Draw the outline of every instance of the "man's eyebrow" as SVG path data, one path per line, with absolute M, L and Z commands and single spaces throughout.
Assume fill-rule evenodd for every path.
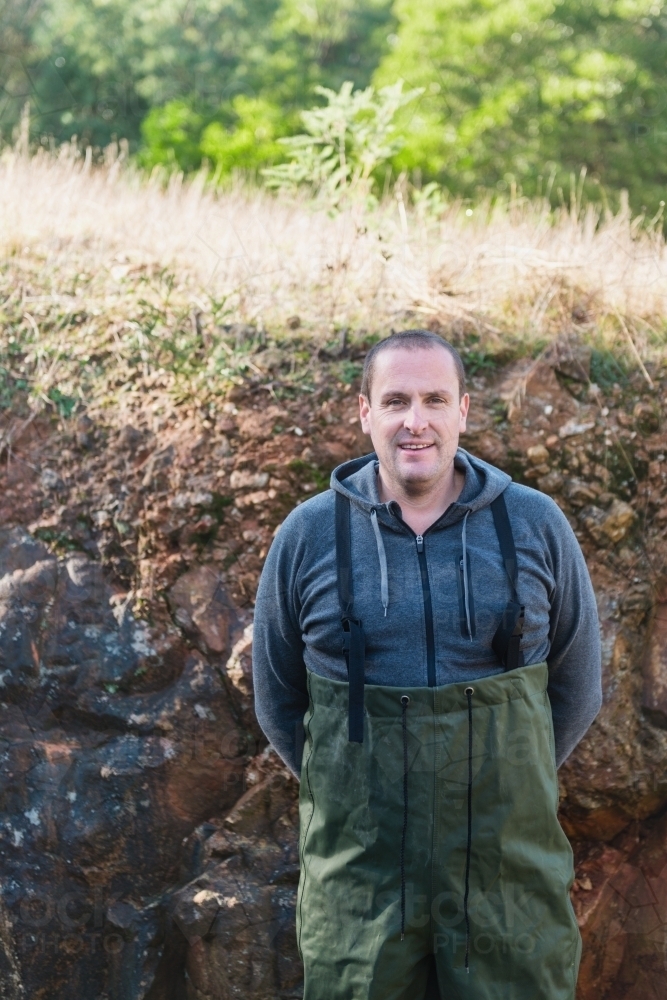
M 425 392 L 419 394 L 423 397 L 439 396 L 452 399 L 454 394 L 449 390 L 445 389 L 431 389 Z M 398 397 L 408 399 L 410 394 L 402 390 L 391 390 L 391 389 L 382 393 L 380 398 L 384 400 Z

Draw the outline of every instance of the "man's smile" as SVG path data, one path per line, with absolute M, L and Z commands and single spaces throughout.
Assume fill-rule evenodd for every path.
M 430 443 L 399 443 L 398 447 L 404 450 L 412 450 L 414 451 L 427 449 L 434 446 L 432 442 Z

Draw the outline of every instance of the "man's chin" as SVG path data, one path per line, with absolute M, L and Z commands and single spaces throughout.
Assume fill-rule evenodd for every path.
M 418 474 L 433 474 L 436 470 L 439 464 L 439 455 L 437 449 L 433 448 L 418 450 L 397 449 L 396 462 L 397 466 L 408 471 L 412 470 Z
M 399 459 L 396 464 L 396 473 L 406 490 L 414 489 L 418 490 L 432 484 L 434 479 L 438 478 L 439 471 L 437 463 L 424 458 L 403 460 Z

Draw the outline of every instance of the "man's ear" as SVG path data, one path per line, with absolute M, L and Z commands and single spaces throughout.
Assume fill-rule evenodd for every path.
M 370 435 L 370 422 L 369 418 L 370 410 L 370 400 L 364 395 L 360 393 L 359 398 L 360 420 L 362 429 L 364 433 Z
M 470 402 L 470 398 L 468 393 L 464 393 L 460 400 L 459 408 L 460 412 L 459 433 L 464 433 L 466 429 L 467 418 Z

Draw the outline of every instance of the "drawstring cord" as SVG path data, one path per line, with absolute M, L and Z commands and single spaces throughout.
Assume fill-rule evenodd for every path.
M 472 713 L 472 695 L 475 689 L 470 686 L 465 689 L 468 708 L 468 783 L 467 806 L 467 842 L 465 876 L 464 911 L 466 934 L 465 967 L 468 974 L 470 970 L 469 963 L 470 927 L 468 908 L 470 867 L 471 859 L 472 819 L 472 760 L 473 738 Z
M 410 697 L 404 694 L 401 698 L 402 716 L 403 762 L 403 822 L 401 842 L 400 861 L 401 893 L 401 941 L 405 936 L 405 853 L 408 813 L 408 752 L 407 729 L 407 707 L 410 701 Z
M 371 521 L 374 531 L 380 566 L 381 598 L 381 602 L 384 609 L 384 615 L 386 618 L 389 600 L 388 589 L 388 575 L 386 554 L 375 508 L 372 508 L 370 515 Z
M 469 586 L 467 560 L 467 539 L 466 524 L 470 511 L 467 511 L 463 519 L 462 532 L 462 560 L 463 572 L 464 594 L 464 603 L 467 629 L 470 642 L 473 642 L 470 608 L 469 603 Z

